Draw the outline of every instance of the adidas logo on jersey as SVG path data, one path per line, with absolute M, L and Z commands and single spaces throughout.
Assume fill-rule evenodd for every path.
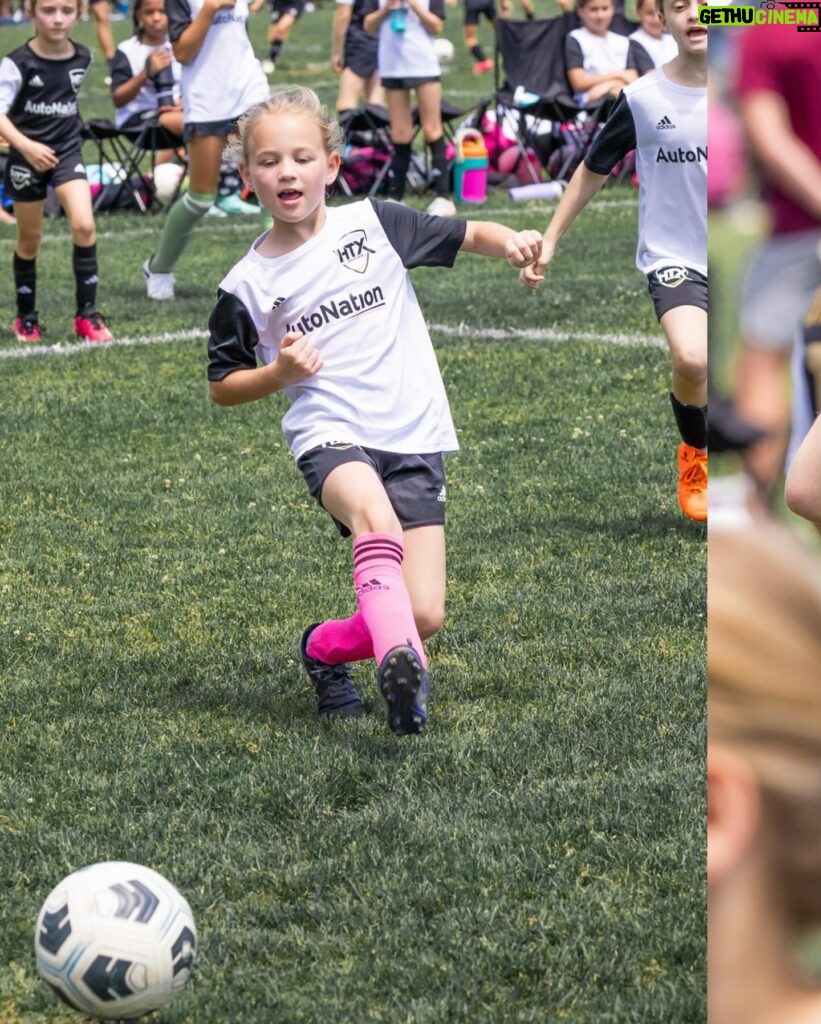
M 286 297 L 280 296 L 275 299 L 271 307 L 271 311 L 276 310 L 280 305 L 286 301 Z
M 665 115 L 657 122 L 656 127 L 657 130 L 673 129 L 676 127 L 669 117 L 670 116 Z
M 29 81 L 29 85 L 33 87 L 43 87 L 44 83 L 39 74 L 35 74 Z

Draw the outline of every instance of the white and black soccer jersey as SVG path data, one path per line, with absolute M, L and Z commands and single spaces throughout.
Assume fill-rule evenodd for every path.
M 79 146 L 82 122 L 78 109 L 77 95 L 91 62 L 90 50 L 79 44 L 74 43 L 75 51 L 71 57 L 59 60 L 45 59 L 37 55 L 27 42 L 4 57 L 0 63 L 0 113 L 7 115 L 17 129 L 27 137 L 50 146 L 59 156 Z
M 630 34 L 629 39 L 641 46 L 651 59 L 655 68 L 660 67 L 677 56 L 678 49 L 674 39 L 669 33 L 663 32 L 660 38 L 653 36 L 643 28 L 640 27 Z
M 571 31 L 565 41 L 565 57 L 567 70 L 581 68 L 591 74 L 602 74 L 616 70 L 640 70 L 635 47 L 628 37 L 609 31 L 603 36 L 595 35 L 586 28 L 582 27 Z M 583 97 L 584 93 L 575 95 Z
M 325 363 L 318 374 L 284 390 L 291 404 L 282 422 L 286 440 L 295 458 L 320 445 L 333 442 L 357 444 L 386 451 L 419 454 L 455 451 L 458 445 L 445 390 L 430 337 L 406 269 L 418 266 L 452 266 L 465 235 L 465 221 L 431 217 L 403 206 L 368 199 L 344 206 L 328 208 L 323 229 L 295 251 L 271 260 L 260 255 L 254 246 L 221 282 L 218 301 L 209 321 L 209 381 L 222 380 L 233 372 L 275 362 L 284 334 L 297 330 L 309 336 Z
M 625 87 L 605 125 L 591 147 L 584 161 L 586 167 L 595 174 L 607 175 L 630 150 L 636 149 L 636 168 L 640 185 L 639 232 L 636 265 L 645 274 L 666 266 L 684 265 L 707 276 L 707 89 L 679 85 L 671 81 L 662 69 L 657 69 Z
M 390 16 L 381 24 L 378 39 L 378 70 L 381 78 L 440 78 L 441 69 L 434 46 L 434 37 L 425 29 L 417 15 L 408 8 L 406 16 L 404 32 L 391 29 Z M 445 17 L 444 0 L 421 0 L 422 5 L 435 15 L 444 21 Z M 372 3 L 372 10 L 384 8 L 387 0 Z
M 136 34 L 119 44 L 111 65 L 111 85 L 112 91 L 129 81 L 143 70 L 151 54 L 160 47 L 146 45 Z M 136 116 L 158 110 L 156 87 L 148 80 L 138 94 L 128 103 L 117 109 L 115 113 L 115 126 L 120 127 Z M 174 92 L 175 100 L 179 101 L 182 67 L 173 57 L 171 65 L 174 76 L 175 88 Z
M 214 123 L 233 120 L 255 104 L 266 100 L 270 94 L 267 79 L 255 55 L 247 32 L 248 0 L 236 0 L 235 6 L 221 9 L 216 12 L 200 49 L 192 62 L 182 66 L 182 88 L 185 124 Z M 169 22 L 169 37 L 174 43 L 196 17 L 203 6 L 203 0 L 166 0 L 165 7 Z

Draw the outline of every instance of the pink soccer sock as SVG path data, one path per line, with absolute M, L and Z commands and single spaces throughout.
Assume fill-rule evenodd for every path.
M 373 655 L 380 664 L 386 653 L 394 647 L 408 645 L 412 646 L 421 659 L 423 666 L 427 667 L 423 646 L 415 622 L 410 598 L 402 573 L 404 550 L 401 539 L 386 533 L 372 533 L 359 535 L 353 542 L 354 580 L 360 612 L 369 630 L 373 646 Z
M 352 617 L 342 620 L 329 620 L 318 625 L 310 634 L 307 646 L 308 655 L 328 664 L 336 664 L 364 660 L 373 657 L 373 644 L 370 633 L 361 612 L 357 611 Z

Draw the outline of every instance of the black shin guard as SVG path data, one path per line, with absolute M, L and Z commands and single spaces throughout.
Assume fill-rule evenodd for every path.
M 90 246 L 84 247 L 75 244 L 73 248 L 72 261 L 75 278 L 75 292 L 77 311 L 78 315 L 87 309 L 96 310 L 96 297 L 98 278 L 98 267 L 96 247 L 96 243 Z
M 701 407 L 681 403 L 671 391 L 670 397 L 674 415 L 682 441 L 692 447 L 704 450 L 707 446 L 707 405 Z
M 17 315 L 21 318 L 34 313 L 36 304 L 36 259 L 27 260 L 21 257 L 15 252 L 13 256 L 13 274 L 15 287 Z

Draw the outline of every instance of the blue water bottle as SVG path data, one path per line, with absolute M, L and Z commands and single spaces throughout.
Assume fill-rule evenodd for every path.
M 400 33 L 406 31 L 407 7 L 401 6 L 391 11 L 389 24 L 392 30 Z

